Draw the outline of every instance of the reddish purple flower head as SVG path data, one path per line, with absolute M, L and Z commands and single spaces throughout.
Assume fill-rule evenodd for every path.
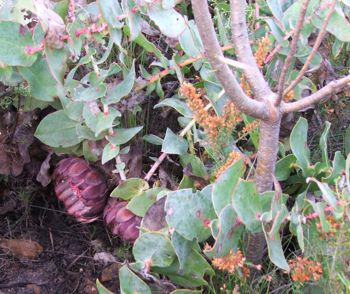
M 85 223 L 89 223 L 97 219 L 100 213 L 102 212 L 106 202 L 106 193 L 107 187 L 106 182 L 102 174 L 83 159 L 79 158 L 67 158 L 60 161 L 57 166 L 54 173 L 55 185 L 55 191 L 58 199 L 63 202 L 69 214 L 75 217 L 79 221 Z
M 130 211 L 126 207 L 128 203 L 127 201 L 123 201 L 116 198 L 110 198 L 105 208 L 103 213 L 104 221 L 107 226 L 113 234 L 118 236 L 125 241 L 134 241 L 138 238 L 139 234 L 139 228 L 141 221 L 141 217 L 137 216 Z

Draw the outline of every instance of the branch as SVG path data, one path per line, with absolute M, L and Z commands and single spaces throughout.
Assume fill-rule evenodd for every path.
M 347 86 L 350 86 L 350 75 L 349 75 L 345 77 L 331 82 L 327 85 L 313 94 L 298 101 L 290 103 L 285 103 L 282 107 L 282 111 L 283 113 L 287 113 L 301 110 L 302 109 L 309 107 L 314 104 L 319 102 L 322 99 L 329 95 L 338 93 L 339 92 L 344 88 Z
M 149 181 L 152 176 L 166 157 L 168 153 L 162 152 L 158 159 L 155 161 L 151 168 L 148 172 L 144 178 L 145 181 Z M 195 118 L 189 122 L 185 128 L 183 128 L 179 135 L 180 137 L 184 137 L 190 129 L 194 126 L 196 122 Z M 213 104 L 209 103 L 205 106 L 204 110 L 206 111 L 208 110 L 213 106 L 211 105 Z M 219 94 L 217 99 L 219 99 L 226 93 L 222 90 Z
M 329 22 L 331 16 L 335 8 L 336 2 L 338 1 L 334 0 L 332 1 L 329 12 L 328 12 L 321 28 L 314 45 L 312 50 L 306 61 L 295 80 L 287 88 L 284 92 L 283 95 L 285 95 L 289 92 L 295 88 L 295 87 L 301 80 L 312 60 L 316 54 L 318 49 L 320 45 L 323 40 L 326 33 L 326 29 Z
M 220 49 L 220 46 L 213 25 L 206 0 L 192 0 L 192 7 L 197 26 L 208 58 L 215 72 L 216 76 L 222 85 L 225 91 L 238 109 L 247 114 L 260 119 L 269 119 L 269 111 L 268 106 L 261 102 L 251 99 L 247 96 L 245 94 L 227 64 L 224 63 L 219 59 L 224 57 Z
M 169 66 L 171 67 L 165 69 L 158 73 L 150 77 L 148 81 L 144 84 L 135 87 L 134 92 L 138 92 L 145 88 L 151 84 L 166 76 L 173 70 L 175 70 L 175 66 Z M 191 57 L 177 64 L 178 67 L 182 68 L 195 62 L 206 57 L 205 54 L 201 54 L 195 57 Z M 233 49 L 233 45 L 229 45 L 221 47 L 221 50 L 224 52 Z
M 118 170 L 120 169 L 117 168 L 119 174 L 122 181 L 125 181 L 126 180 L 126 176 L 124 170 L 122 169 Z M 123 164 L 122 163 L 120 156 L 118 156 L 120 155 L 116 156 L 116 161 L 117 165 Z
M 270 62 L 273 58 L 280 50 L 282 47 L 283 42 L 287 41 L 294 33 L 296 28 L 295 28 L 290 31 L 286 33 L 281 42 L 277 44 L 275 48 L 271 51 L 265 59 L 264 63 L 266 64 Z M 305 18 L 304 25 L 307 24 L 309 24 L 311 21 L 315 16 L 319 8 L 319 6 L 316 6 L 314 10 L 309 16 Z
M 310 0 L 304 0 L 301 8 L 300 13 L 295 31 L 294 32 L 290 50 L 285 61 L 280 78 L 278 83 L 277 92 L 277 99 L 275 102 L 275 106 L 279 106 L 282 100 L 283 96 L 284 89 L 286 77 L 289 70 L 289 68 L 297 50 L 297 46 L 300 36 L 301 31 L 303 26 L 306 13 L 308 5 Z
M 233 43 L 234 43 L 236 49 L 237 57 L 238 61 L 248 64 L 250 68 L 244 68 L 243 71 L 251 87 L 252 87 L 257 99 L 263 101 L 269 97 L 275 97 L 264 78 L 257 64 L 251 49 L 246 22 L 245 14 L 246 2 L 245 0 L 230 0 L 231 14 L 232 18 L 231 23 Z
M 223 57 L 224 58 L 218 57 L 218 61 L 219 60 L 224 63 L 230 66 L 241 69 L 246 70 L 251 70 L 254 68 L 249 65 L 245 63 L 240 62 L 229 58 Z
M 167 156 L 167 153 L 163 152 L 162 152 L 160 156 L 155 162 L 144 178 L 145 181 L 149 181 L 152 176 L 157 169 L 163 161 Z

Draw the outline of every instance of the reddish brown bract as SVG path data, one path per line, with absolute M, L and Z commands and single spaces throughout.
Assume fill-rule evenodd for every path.
M 141 218 L 132 213 L 131 211 L 126 208 L 128 202 L 119 200 L 116 198 L 111 198 L 108 202 L 105 208 L 103 216 L 104 216 L 104 221 L 113 234 L 118 236 L 122 239 L 126 241 L 134 241 L 138 238 L 139 234 L 139 227 L 141 222 Z
M 63 202 L 69 214 L 75 217 L 79 221 L 85 223 L 89 223 L 97 219 L 104 207 L 106 202 L 106 198 L 105 196 L 107 188 L 106 181 L 100 172 L 96 169 L 89 165 L 89 163 L 83 159 L 79 158 L 67 158 L 60 161 L 57 166 L 54 174 L 55 182 L 55 191 L 58 199 Z

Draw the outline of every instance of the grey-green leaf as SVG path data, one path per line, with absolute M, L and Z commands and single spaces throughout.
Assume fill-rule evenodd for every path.
M 78 137 L 76 129 L 79 123 L 70 119 L 63 110 L 59 110 L 48 115 L 40 122 L 34 135 L 44 143 L 52 147 L 68 147 L 73 146 L 81 142 L 83 139 Z
M 103 17 L 107 22 L 110 27 L 113 28 L 121 29 L 123 27 L 123 23 L 122 23 L 117 19 L 124 14 L 123 13 L 123 12 L 118 1 L 102 0 L 98 0 L 97 3 L 100 11 L 103 16 Z
M 116 157 L 119 154 L 120 148 L 119 146 L 113 145 L 110 143 L 108 143 L 104 148 L 102 154 L 102 164 L 104 164 L 109 161 Z
M 131 68 L 124 77 L 124 80 L 118 84 L 114 86 L 113 86 L 107 90 L 106 98 L 104 100 L 103 98 L 103 103 L 109 105 L 107 104 L 115 103 L 119 102 L 122 98 L 128 95 L 131 91 L 134 85 L 135 79 L 135 63 L 134 61 Z
M 186 29 L 185 21 L 182 15 L 178 13 L 175 9 L 164 9 L 160 3 L 155 3 L 150 5 L 148 9 L 148 15 L 156 24 L 164 35 L 171 38 L 175 38 L 179 37 L 182 32 Z
M 149 188 L 149 186 L 147 182 L 139 178 L 130 178 L 120 184 L 112 191 L 110 196 L 112 197 L 116 197 L 125 200 L 129 200 L 136 196 L 141 194 L 141 193 Z
M 230 203 L 221 210 L 219 217 L 219 221 L 218 226 L 219 226 L 218 235 L 214 236 L 215 240 L 213 247 L 209 250 L 204 253 L 211 258 L 223 257 L 227 255 L 231 249 L 236 252 L 240 240 L 243 232 L 243 226 L 238 219 L 237 214 Z
M 31 36 L 30 32 L 25 28 L 21 28 L 19 23 L 3 21 L 4 22 L 0 22 L 0 61 L 3 65 L 16 66 L 31 66 L 35 61 L 37 57 L 36 55 L 30 55 L 25 52 L 26 46 L 34 46 Z
M 54 97 L 57 96 L 56 82 L 52 76 L 45 60 L 43 59 L 37 61 L 30 67 L 19 67 L 18 69 L 23 78 L 29 82 L 30 88 L 30 92 L 33 97 L 41 101 L 54 101 Z
M 143 140 L 144 140 L 149 143 L 152 144 L 160 146 L 163 144 L 163 139 L 153 134 L 150 134 L 143 136 Z
M 106 114 L 102 112 L 99 112 L 97 115 L 97 119 L 95 131 L 95 136 L 97 137 L 101 132 L 113 127 L 115 118 L 119 117 L 122 115 L 121 114 L 118 110 L 114 109 L 110 109 L 110 111 Z M 117 145 L 119 144 L 114 144 Z
M 127 143 L 130 140 L 144 127 L 140 126 L 139 127 L 127 128 L 120 128 L 114 129 L 114 133 L 112 136 L 108 136 L 108 138 L 107 139 L 112 143 L 116 145 L 119 145 Z
M 133 254 L 136 261 L 140 261 L 151 264 L 151 266 L 165 267 L 170 266 L 176 257 L 174 249 L 170 241 L 166 236 L 161 233 L 155 232 L 150 233 L 146 233 L 142 234 L 135 242 L 133 249 Z
M 169 128 L 167 128 L 165 137 L 163 143 L 162 148 L 162 152 L 164 152 L 168 154 L 174 154 L 181 155 L 186 153 L 188 149 L 188 144 L 186 140 L 172 132 Z
M 92 101 L 105 96 L 107 89 L 106 85 L 102 83 L 97 86 L 89 87 L 85 88 L 81 86 L 81 87 L 74 88 L 73 91 L 72 95 L 75 101 Z
M 223 208 L 231 202 L 231 198 L 235 189 L 239 179 L 243 174 L 245 170 L 244 163 L 243 165 L 243 160 L 239 160 L 228 168 L 223 174 L 221 174 L 214 184 L 212 192 L 212 197 L 213 205 L 217 215 L 219 216 Z
M 96 286 L 99 294 L 114 294 L 114 293 L 107 289 L 99 280 L 98 278 L 96 281 Z
M 327 121 L 326 120 L 325 127 L 325 128 L 322 134 L 321 135 L 319 143 L 320 149 L 322 153 L 322 159 L 324 163 L 328 166 L 329 164 L 328 154 L 327 143 L 328 135 L 330 128 L 331 124 Z
M 269 211 L 271 206 L 271 202 L 274 195 L 272 192 L 265 193 L 263 197 L 257 192 L 256 187 L 254 182 L 247 181 L 240 179 L 234 192 L 232 199 L 233 208 L 237 213 L 240 219 L 251 232 L 261 232 L 261 223 L 259 217 L 265 212 Z
M 271 260 L 276 266 L 289 272 L 290 269 L 283 252 L 279 230 L 282 223 L 288 214 L 288 209 L 283 204 L 275 217 L 273 221 L 272 228 L 271 232 L 267 231 L 269 227 L 264 221 L 262 226 L 265 236 L 267 243 L 269 256 Z M 265 214 L 269 214 L 268 212 Z
M 173 191 L 168 194 L 165 207 L 166 213 L 166 218 L 168 225 L 178 231 L 182 236 L 191 241 L 194 239 L 198 239 L 198 241 L 205 241 L 210 235 L 210 227 L 209 225 L 212 219 L 216 218 L 215 212 L 212 205 L 210 193 L 197 192 L 193 194 L 192 189 L 183 189 L 181 190 Z
M 127 208 L 131 211 L 136 215 L 143 217 L 151 205 L 156 202 L 158 193 L 164 190 L 163 188 L 159 187 L 155 187 L 150 189 L 149 189 L 134 197 L 130 200 L 127 206 Z
M 127 265 L 124 265 L 119 271 L 119 278 L 120 288 L 121 294 L 134 294 L 138 293 L 147 294 L 151 294 L 151 291 L 147 284 L 129 269 Z
M 275 175 L 277 180 L 279 181 L 283 181 L 287 180 L 292 170 L 292 167 L 295 162 L 296 162 L 296 157 L 293 155 L 295 154 L 290 154 L 280 159 L 276 164 Z
M 186 117 L 191 118 L 193 117 L 193 113 L 185 102 L 179 99 L 175 98 L 166 98 L 154 106 L 154 108 L 157 108 L 166 106 L 174 108 L 177 111 L 181 114 Z
M 293 153 L 297 159 L 297 164 L 301 167 L 307 177 L 309 175 L 310 163 L 310 151 L 307 145 L 307 139 L 308 123 L 306 119 L 302 117 L 300 117 L 297 123 L 294 127 L 291 133 L 290 138 L 290 145 Z

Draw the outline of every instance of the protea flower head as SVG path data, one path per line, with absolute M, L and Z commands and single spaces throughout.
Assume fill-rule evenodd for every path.
M 110 198 L 105 208 L 103 213 L 104 221 L 107 226 L 113 234 L 118 236 L 125 241 L 129 241 L 133 242 L 138 238 L 139 234 L 139 228 L 141 221 L 141 217 L 137 216 L 129 210 L 126 207 L 128 203 L 127 201 L 120 200 L 116 198 Z
M 57 166 L 54 173 L 55 185 L 55 191 L 57 198 L 63 202 L 69 214 L 75 217 L 79 221 L 85 223 L 89 223 L 97 219 L 100 213 L 102 212 L 106 202 L 106 194 L 107 186 L 103 175 L 86 161 L 80 158 L 67 158 L 60 161 Z

